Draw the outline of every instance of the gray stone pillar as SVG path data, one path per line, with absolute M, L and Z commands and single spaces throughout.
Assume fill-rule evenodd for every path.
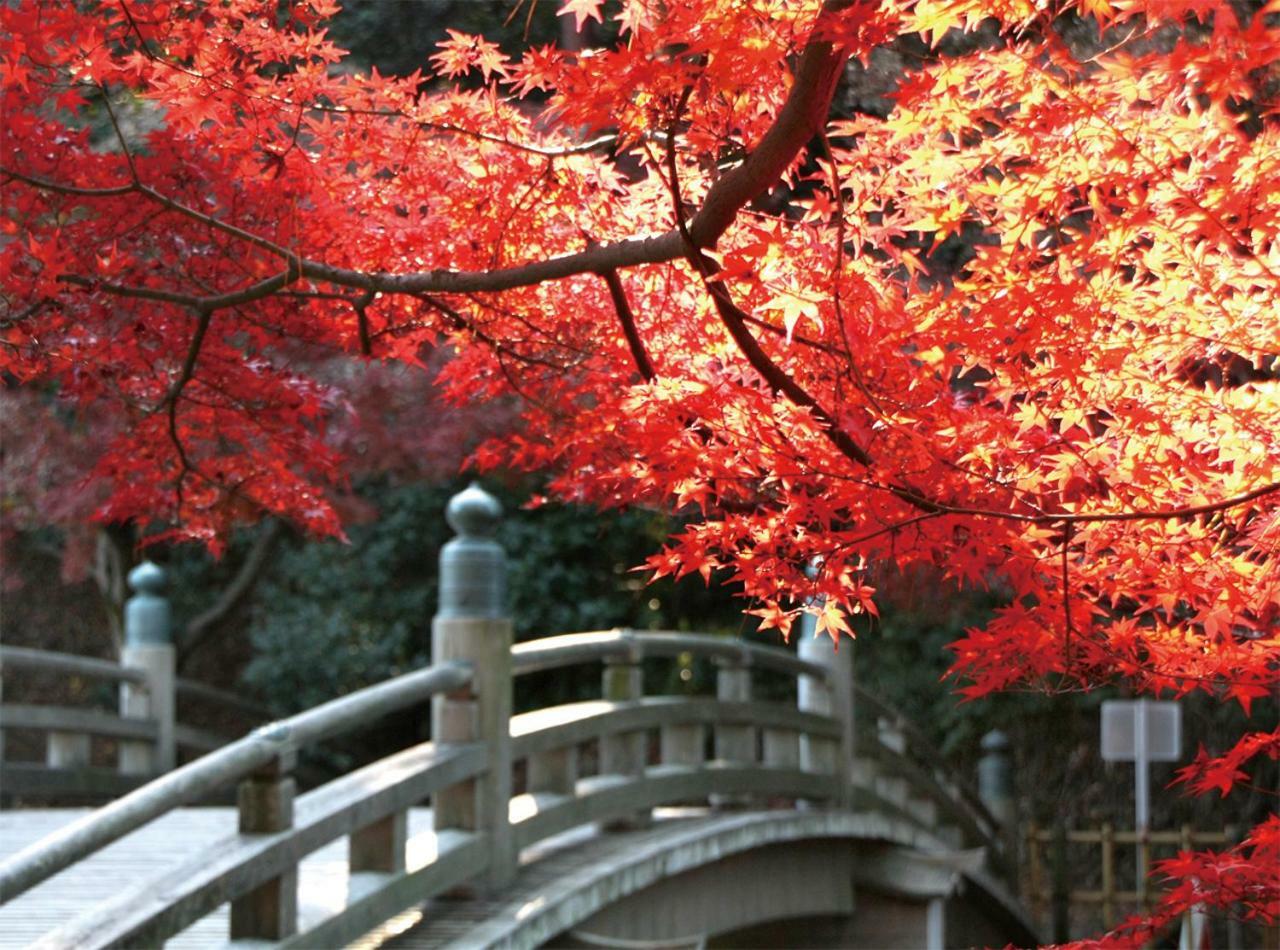
M 255 731 L 254 736 L 277 747 L 275 757 L 265 766 L 241 781 L 237 789 L 238 829 L 241 835 L 269 835 L 293 828 L 296 784 L 292 774 L 297 764 L 297 749 L 288 728 L 280 724 L 270 724 Z M 298 899 L 298 869 L 295 862 L 280 873 L 230 902 L 230 936 L 232 941 L 283 940 L 297 933 Z
M 801 768 L 810 771 L 835 773 L 840 777 L 842 793 L 839 804 L 849 804 L 852 800 L 851 774 L 854 758 L 855 722 L 852 641 L 846 641 L 840 650 L 827 634 L 816 636 L 816 617 L 806 613 L 797 624 L 798 650 L 800 658 L 826 667 L 830 674 L 826 685 L 809 676 L 801 677 L 798 684 L 798 706 L 803 711 L 832 717 L 840 721 L 841 735 L 838 744 L 802 734 L 799 751 Z
M 125 605 L 125 638 L 121 656 L 121 666 L 143 671 L 146 678 L 145 687 L 127 683 L 121 685 L 120 713 L 123 717 L 149 719 L 156 723 L 158 731 L 156 744 L 121 741 L 118 762 L 119 772 L 132 774 L 169 771 L 176 765 L 175 732 L 175 699 L 176 659 L 172 636 L 171 608 L 164 592 L 167 586 L 167 575 L 157 564 L 147 561 L 134 568 L 128 576 L 128 583 L 135 593 Z
M 511 644 L 514 636 L 506 604 L 506 556 L 493 536 L 503 512 L 497 500 L 474 483 L 449 501 L 445 517 L 458 536 L 444 545 L 440 553 L 440 605 L 432 627 L 432 662 L 463 660 L 471 663 L 475 673 L 470 687 L 433 698 L 433 740 L 438 743 L 484 743 L 490 759 L 486 774 L 437 793 L 433 799 L 435 829 L 460 829 L 486 834 L 490 861 L 485 884 L 493 890 L 507 884 L 514 875 L 517 861 L 509 819 L 512 778 L 510 719 L 512 704 Z
M 602 736 L 599 741 L 599 769 L 601 774 L 621 775 L 638 780 L 644 776 L 647 759 L 647 735 L 643 730 Z M 602 674 L 602 699 L 612 702 L 627 703 L 643 698 L 643 678 L 642 653 L 630 633 L 626 633 L 630 647 L 626 656 L 606 659 Z M 644 809 L 603 823 L 604 830 L 620 831 L 648 826 L 651 818 L 650 810 Z
M 756 732 L 752 725 L 740 722 L 728 722 L 714 725 L 712 736 L 715 759 L 725 765 L 746 768 L 756 765 Z M 744 648 L 738 658 L 716 660 L 716 696 L 721 703 L 749 704 L 751 700 L 752 682 L 749 654 Z M 751 801 L 750 796 L 714 793 L 708 798 L 712 806 L 722 808 L 745 808 Z
M 1002 832 L 1008 835 L 1013 835 L 1016 818 L 1015 799 L 1012 786 L 1012 771 L 1008 751 L 1010 743 L 1006 734 L 997 729 L 987 733 L 980 742 L 983 754 L 978 763 L 978 778 L 979 796 L 993 817 L 1000 823 Z

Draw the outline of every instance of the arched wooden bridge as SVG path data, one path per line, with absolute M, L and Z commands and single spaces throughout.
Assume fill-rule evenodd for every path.
M 0 813 L 0 947 L 248 946 L 691 947 L 771 921 L 818 920 L 784 941 L 793 946 L 942 947 L 1035 942 L 1013 896 L 999 824 L 900 715 L 853 685 L 849 651 L 837 654 L 824 639 L 806 641 L 800 654 L 703 634 L 619 630 L 556 636 L 511 646 L 511 622 L 501 615 L 503 554 L 490 537 L 497 512 L 489 499 L 473 487 L 453 500 L 450 520 L 460 535 L 442 551 L 442 602 L 433 626 L 434 664 L 271 724 L 163 775 L 97 810 L 17 810 Z M 366 734 L 389 714 L 422 709 L 431 704 L 432 738 L 295 795 L 298 754 L 342 736 Z M 602 698 L 512 715 L 513 679 L 540 671 L 560 671 L 585 664 L 602 665 Z M 644 696 L 644 667 L 674 660 L 716 664 L 716 696 Z M 237 807 L 197 807 L 235 788 Z

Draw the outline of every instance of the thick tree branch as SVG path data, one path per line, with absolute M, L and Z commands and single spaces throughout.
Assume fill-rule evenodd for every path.
M 717 276 L 718 266 L 699 246 L 680 215 L 683 205 L 673 138 L 668 142 L 667 157 L 668 184 L 677 225 L 677 233 L 681 236 L 686 258 L 700 276 L 711 297 L 721 321 L 750 365 L 774 392 L 783 395 L 793 403 L 809 410 L 824 426 L 825 435 L 843 455 L 861 466 L 871 466 L 872 457 L 842 429 L 833 415 L 793 378 L 779 367 L 765 352 L 746 325 L 747 315 L 733 303 L 727 287 Z M 792 158 L 804 143 L 793 142 Z
M 601 275 L 608 287 L 612 301 L 622 327 L 625 338 L 637 369 L 646 382 L 654 380 L 657 374 L 638 331 L 635 317 L 618 274 L 615 270 L 607 270 Z
M 799 57 L 791 91 L 770 128 L 743 162 L 713 184 L 701 209 L 688 223 L 688 236 L 697 248 L 711 248 L 732 223 L 740 209 L 774 185 L 794 160 L 802 147 L 825 126 L 832 98 L 848 55 L 825 40 L 811 39 Z M 833 13 L 850 5 L 848 0 L 825 3 L 818 22 Z
M 368 307 L 374 298 L 373 292 L 367 292 L 351 303 L 357 316 L 360 351 L 364 357 L 372 357 L 372 342 L 367 312 Z

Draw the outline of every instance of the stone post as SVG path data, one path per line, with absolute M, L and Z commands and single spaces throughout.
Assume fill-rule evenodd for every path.
M 1011 764 L 1008 752 L 1010 743 L 1006 734 L 997 729 L 986 733 L 981 741 L 982 755 L 977 765 L 979 796 L 988 810 L 1001 826 L 1000 831 L 1011 841 L 1015 832 L 1016 810 L 1012 784 Z
M 292 774 L 297 765 L 297 749 L 288 728 L 280 724 L 269 724 L 252 733 L 259 741 L 271 743 L 276 753 L 269 763 L 240 782 L 237 791 L 238 829 L 241 835 L 269 835 L 293 828 L 296 784 Z M 280 873 L 232 901 L 230 909 L 230 940 L 283 940 L 297 933 L 298 868 L 295 862 Z
M 830 672 L 828 683 L 824 684 L 806 676 L 798 678 L 798 706 L 803 711 L 832 717 L 840 721 L 841 737 L 838 745 L 806 735 L 801 735 L 800 764 L 803 770 L 834 773 L 839 777 L 840 797 L 836 803 L 846 805 L 852 802 L 851 774 L 854 760 L 855 722 L 852 641 L 845 643 L 842 649 L 837 649 L 835 642 L 825 634 L 816 636 L 816 617 L 806 613 L 799 621 L 796 633 L 800 658 L 826 667 Z
M 474 483 L 449 501 L 445 517 L 458 536 L 444 545 L 440 553 L 440 605 L 432 627 L 432 662 L 462 660 L 473 664 L 474 677 L 470 687 L 433 697 L 432 722 L 433 740 L 438 743 L 484 743 L 490 762 L 485 774 L 437 793 L 433 800 L 435 830 L 460 829 L 487 835 L 490 861 L 484 884 L 491 889 L 501 888 L 514 877 L 517 861 L 509 818 L 512 778 L 510 719 L 512 704 L 511 644 L 514 636 L 506 605 L 506 556 L 493 537 L 502 514 L 499 502 Z
M 756 733 L 753 726 L 739 722 L 716 724 L 712 731 L 714 758 L 723 764 L 745 768 L 756 763 Z M 739 657 L 716 660 L 716 696 L 721 703 L 746 704 L 751 702 L 752 682 L 749 653 L 743 648 Z M 745 808 L 750 802 L 750 796 L 713 793 L 709 799 L 711 806 L 722 808 Z
M 642 730 L 602 736 L 599 741 L 599 773 L 627 776 L 638 779 L 644 775 L 647 756 L 647 736 Z M 640 700 L 643 695 L 643 677 L 642 656 L 637 644 L 627 634 L 630 647 L 626 656 L 606 659 L 602 673 L 602 698 L 608 701 L 622 703 Z M 644 810 L 603 823 L 604 830 L 627 830 L 646 826 L 650 820 L 650 811 Z
M 175 732 L 175 701 L 176 657 L 173 642 L 170 604 L 164 594 L 167 583 L 166 573 L 157 564 L 147 561 L 134 568 L 128 576 L 128 583 L 135 593 L 125 605 L 124 642 L 121 657 L 121 666 L 142 671 L 146 677 L 145 687 L 127 683 L 122 684 L 120 696 L 120 712 L 123 717 L 150 719 L 156 723 L 158 730 L 156 743 L 121 741 L 118 763 L 119 772 L 132 774 L 169 771 L 176 765 Z
M 68 769 L 77 769 L 89 766 L 91 751 L 89 734 L 54 730 L 47 733 L 46 740 L 46 764 L 49 768 Z

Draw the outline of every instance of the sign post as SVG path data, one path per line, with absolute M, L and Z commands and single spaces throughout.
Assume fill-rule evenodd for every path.
M 1175 701 L 1129 700 L 1103 701 L 1101 713 L 1101 753 L 1104 761 L 1133 761 L 1135 766 L 1135 827 L 1141 845 L 1149 829 L 1150 817 L 1150 787 L 1149 764 L 1154 762 L 1179 760 L 1181 752 L 1181 726 L 1180 707 Z M 1145 893 L 1146 867 L 1140 858 L 1136 863 L 1137 892 Z M 1144 853 L 1140 845 L 1139 854 Z

